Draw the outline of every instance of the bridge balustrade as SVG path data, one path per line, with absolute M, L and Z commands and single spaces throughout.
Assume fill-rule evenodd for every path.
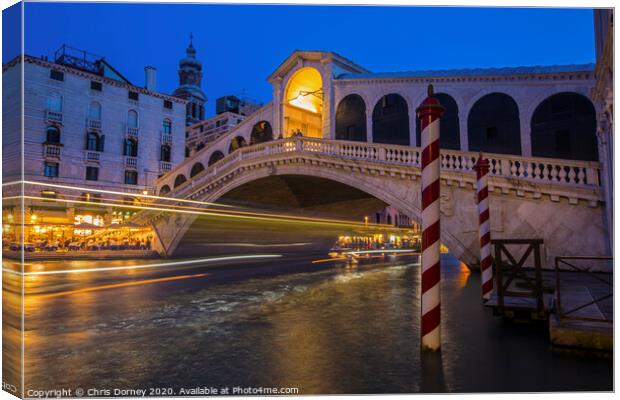
M 289 153 L 305 153 L 322 154 L 333 157 L 374 162 L 384 164 L 409 166 L 421 168 L 421 149 L 417 147 L 331 140 L 303 137 L 293 137 L 247 146 L 239 149 L 220 160 L 194 178 L 203 180 L 213 177 L 230 166 L 243 160 L 249 160 Z M 484 157 L 489 159 L 491 166 L 490 175 L 494 176 L 552 184 L 586 187 L 599 187 L 600 164 L 595 162 L 541 158 L 485 153 Z M 478 153 L 449 150 L 441 150 L 440 158 L 441 170 L 447 172 L 474 173 L 473 168 L 479 156 Z M 177 168 L 159 180 L 156 185 L 161 187 L 176 176 L 181 171 Z M 193 180 L 187 182 L 174 191 L 175 196 L 181 195 Z

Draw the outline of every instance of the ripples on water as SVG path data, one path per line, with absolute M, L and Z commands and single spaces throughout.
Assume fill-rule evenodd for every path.
M 185 286 L 160 284 L 67 296 L 33 304 L 26 318 L 26 386 L 36 388 L 56 387 L 139 388 L 149 387 L 236 386 L 299 387 L 301 393 L 395 393 L 429 391 L 521 391 L 592 389 L 611 389 L 611 363 L 607 361 L 564 358 L 551 355 L 544 332 L 532 332 L 532 328 L 503 323 L 480 305 L 478 275 L 471 275 L 467 269 L 450 257 L 444 257 L 442 289 L 443 349 L 441 358 L 421 358 L 419 348 L 419 263 L 403 259 L 353 268 L 340 266 L 309 273 L 298 273 L 213 284 L 207 279 Z

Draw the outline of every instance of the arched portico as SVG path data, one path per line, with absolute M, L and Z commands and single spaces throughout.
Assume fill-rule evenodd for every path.
M 323 80 L 320 72 L 316 69 L 312 67 L 302 67 L 291 76 L 287 83 L 282 101 L 283 105 L 283 122 L 282 133 L 283 137 L 288 137 L 301 134 L 302 136 L 321 138 L 323 135 Z

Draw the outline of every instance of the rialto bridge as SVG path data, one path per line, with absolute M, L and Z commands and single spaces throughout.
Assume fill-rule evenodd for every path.
M 391 73 L 372 73 L 335 53 L 296 51 L 267 78 L 273 87 L 273 100 L 230 131 L 188 158 L 156 182 L 157 195 L 205 201 L 250 201 L 276 207 L 280 203 L 288 208 L 311 209 L 357 220 L 389 204 L 415 219 L 420 217 L 420 141 L 415 109 L 424 98 L 427 84 L 433 82 L 439 100 L 446 109 L 441 126 L 442 240 L 458 258 L 470 264 L 477 261 L 477 214 L 475 200 L 475 175 L 471 169 L 481 151 L 491 160 L 490 201 L 493 236 L 509 238 L 544 238 L 547 263 L 556 255 L 597 255 L 610 254 L 601 169 L 607 167 L 599 161 L 600 146 L 597 140 L 597 111 L 589 97 L 594 84 L 593 65 L 584 65 Z M 140 217 L 155 226 L 160 252 L 170 255 L 191 235 L 195 216 L 165 214 L 152 212 Z

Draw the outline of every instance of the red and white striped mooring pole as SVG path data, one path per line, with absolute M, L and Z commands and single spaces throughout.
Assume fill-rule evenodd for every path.
M 493 287 L 493 277 L 490 236 L 490 224 L 489 213 L 488 192 L 487 175 L 490 168 L 490 164 L 488 160 L 483 158 L 481 152 L 478 160 L 474 167 L 477 177 L 477 201 L 479 216 L 479 232 L 480 254 L 481 283 L 482 287 L 482 298 L 486 300 L 490 299 L 491 294 Z
M 421 182 L 422 200 L 422 221 L 421 292 L 421 344 L 423 350 L 439 350 L 441 341 L 440 326 L 440 178 L 439 144 L 440 134 L 440 119 L 443 114 L 444 109 L 437 99 L 433 97 L 433 85 L 428 85 L 428 96 L 416 110 L 417 115 L 421 122 L 422 172 Z

